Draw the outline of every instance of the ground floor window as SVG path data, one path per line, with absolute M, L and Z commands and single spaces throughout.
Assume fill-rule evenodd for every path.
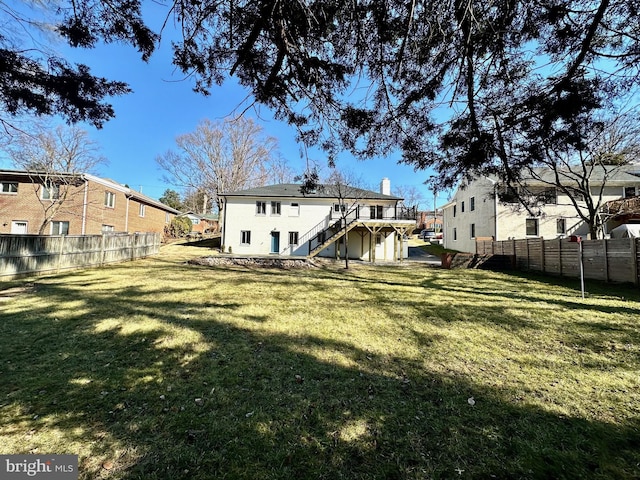
M 475 238 L 476 237 L 475 228 L 475 224 L 471 224 L 470 227 L 470 232 L 471 238 Z
M 289 232 L 289 245 L 298 245 L 299 239 L 299 232 Z
M 455 226 L 453 229 L 453 239 L 454 241 L 457 240 L 457 229 Z
M 566 220 L 563 218 L 559 218 L 561 219 L 557 219 L 557 234 L 565 234 L 566 232 Z
M 529 236 L 538 236 L 539 228 L 539 220 L 535 218 L 529 218 L 531 219 L 526 219 L 526 235 Z
M 243 245 L 250 245 L 251 241 L 251 231 L 241 231 L 241 242 L 239 242 Z
M 14 234 L 27 234 L 28 232 L 28 222 L 26 221 L 12 221 L 11 228 L 11 233 Z
M 115 229 L 113 225 L 102 225 L 101 230 L 103 232 L 113 232 Z
M 67 235 L 69 231 L 69 222 L 67 221 L 55 221 L 51 222 L 51 234 L 54 235 Z

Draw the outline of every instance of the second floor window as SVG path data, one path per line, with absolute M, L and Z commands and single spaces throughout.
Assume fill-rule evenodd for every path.
M 300 207 L 298 203 L 291 203 L 289 213 L 290 216 L 299 216 L 300 214 Z
M 139 209 L 139 215 L 140 217 L 144 217 L 145 215 L 145 207 L 147 207 L 143 204 L 140 204 Z
M 0 182 L 0 193 L 17 193 L 18 189 L 18 183 L 16 182 Z
M 370 206 L 370 218 L 373 219 L 382 219 L 383 217 L 383 206 L 379 205 L 377 206 Z
M 469 204 L 470 211 L 474 211 L 475 209 L 475 197 L 471 197 L 470 200 L 470 206 Z
M 115 206 L 115 195 L 113 192 L 107 191 L 105 193 L 105 206 L 109 207 L 110 208 L 114 208 Z
M 259 215 L 266 215 L 266 202 L 262 201 L 257 201 L 256 204 L 256 214 Z
M 60 194 L 60 189 L 59 185 L 54 184 L 50 182 L 46 182 L 43 186 L 42 193 L 42 199 L 47 200 L 54 200 L 59 198 Z
M 281 202 L 272 201 L 271 204 L 271 214 L 274 215 L 280 215 L 281 213 Z

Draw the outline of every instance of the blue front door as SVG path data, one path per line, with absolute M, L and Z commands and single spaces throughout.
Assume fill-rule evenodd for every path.
M 275 232 L 271 232 L 271 253 L 279 253 L 280 249 L 279 247 L 280 243 L 280 232 L 273 231 Z

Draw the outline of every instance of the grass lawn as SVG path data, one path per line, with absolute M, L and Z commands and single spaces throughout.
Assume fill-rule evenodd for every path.
M 82 479 L 512 479 L 640 479 L 640 295 L 636 287 L 587 284 L 588 298 L 581 300 L 578 281 L 467 270 L 355 264 L 347 271 L 341 263 L 317 269 L 284 270 L 200 267 L 185 264 L 183 260 L 207 253 L 195 247 L 171 245 L 155 258 L 28 281 L 2 283 L 0 296 L 0 453 L 78 453 Z

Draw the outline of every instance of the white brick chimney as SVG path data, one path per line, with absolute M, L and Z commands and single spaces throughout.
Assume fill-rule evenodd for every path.
M 387 177 L 383 178 L 380 184 L 380 193 L 384 195 L 391 195 L 391 190 L 390 181 Z

